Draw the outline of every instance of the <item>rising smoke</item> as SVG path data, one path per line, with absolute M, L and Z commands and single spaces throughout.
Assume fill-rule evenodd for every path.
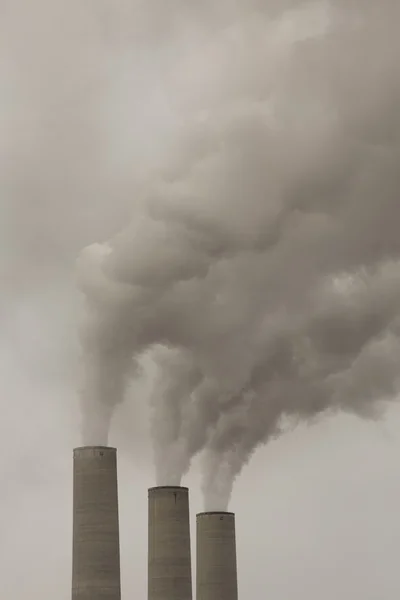
M 181 16 L 181 52 L 171 57 L 164 84 L 175 119 L 174 140 L 162 165 L 156 164 L 131 223 L 106 243 L 86 247 L 79 260 L 79 281 L 87 300 L 86 319 L 81 330 L 86 375 L 82 398 L 85 443 L 106 443 L 113 410 L 121 401 L 141 355 L 150 355 L 158 367 L 151 398 L 157 483 L 178 484 L 196 454 L 204 449 L 204 489 L 206 509 L 227 507 L 234 480 L 257 447 L 280 433 L 286 419 L 309 419 L 331 410 L 345 410 L 370 418 L 379 416 L 383 400 L 396 397 L 400 348 L 400 278 L 399 123 L 400 79 L 397 62 L 399 4 L 394 0 L 330 1 L 284 3 L 260 2 L 224 3 L 220 12 L 205 4 L 201 13 L 193 8 Z

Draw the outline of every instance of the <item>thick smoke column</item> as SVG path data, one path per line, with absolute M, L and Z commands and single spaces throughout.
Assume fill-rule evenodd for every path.
M 380 400 L 396 395 L 400 321 L 399 152 L 399 120 L 400 80 L 397 63 L 399 7 L 392 1 L 348 3 L 290 3 L 294 9 L 278 16 L 275 2 L 265 9 L 253 2 L 234 11 L 228 1 L 226 17 L 206 36 L 198 36 L 165 84 L 181 117 L 168 163 L 150 181 L 140 213 L 121 233 L 103 245 L 88 247 L 80 258 L 80 281 L 87 297 L 88 309 L 82 335 L 87 378 L 82 398 L 85 418 L 85 443 L 105 443 L 113 407 L 122 400 L 127 379 L 135 372 L 135 358 L 149 351 L 160 368 L 152 393 L 153 427 L 158 483 L 178 484 L 192 457 L 203 448 L 206 509 L 225 509 L 234 479 L 258 445 L 280 433 L 283 417 L 309 418 L 329 410 L 347 410 L 370 418 L 379 414 Z
M 182 422 L 192 390 L 196 387 L 201 377 L 200 373 L 191 360 L 189 354 L 180 350 L 159 346 L 153 349 L 152 357 L 158 366 L 157 374 L 153 382 L 153 392 L 150 397 L 151 406 L 153 411 L 152 432 L 157 482 L 161 485 L 179 485 L 183 474 L 190 466 L 190 455 L 184 445 L 185 439 L 182 435 Z M 165 454 L 166 447 L 169 451 Z

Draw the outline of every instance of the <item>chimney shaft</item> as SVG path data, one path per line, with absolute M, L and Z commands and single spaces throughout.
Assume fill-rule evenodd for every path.
M 197 515 L 197 591 L 196 600 L 238 600 L 236 547 L 235 518 L 234 513 L 220 512 L 205 512 Z
M 82 447 L 74 450 L 73 482 L 73 555 L 72 600 L 120 600 L 120 561 L 117 482 L 117 466 L 116 449 L 107 447 Z
M 192 600 L 191 557 L 189 511 L 189 493 L 187 488 L 168 486 L 149 488 L 148 500 L 149 504 L 148 529 L 148 600 Z

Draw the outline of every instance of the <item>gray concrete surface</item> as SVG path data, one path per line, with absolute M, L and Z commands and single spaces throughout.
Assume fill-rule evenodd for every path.
M 197 515 L 197 545 L 196 600 L 237 600 L 238 596 L 236 548 L 235 517 L 234 513 L 220 512 L 206 512 Z
M 191 554 L 190 541 L 189 502 L 189 493 L 187 488 L 169 486 L 149 488 L 148 497 L 149 514 L 148 519 L 148 600 L 192 600 Z
M 117 475 L 117 462 L 116 449 L 107 447 L 82 447 L 74 450 L 73 477 L 73 553 L 72 600 L 121 600 L 120 582 L 120 562 Z

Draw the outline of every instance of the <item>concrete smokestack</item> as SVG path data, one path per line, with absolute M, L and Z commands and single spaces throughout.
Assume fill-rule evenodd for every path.
M 150 488 L 148 495 L 149 509 L 148 532 L 148 600 L 192 600 L 191 554 L 190 541 L 189 502 L 189 493 L 187 488 L 170 486 Z
M 116 449 L 107 447 L 82 447 L 74 450 L 73 483 L 73 555 L 72 600 L 121 600 L 120 584 L 120 564 L 117 471 Z
M 205 512 L 197 515 L 197 591 L 196 600 L 238 600 L 236 547 L 235 518 L 234 513 L 220 512 Z

